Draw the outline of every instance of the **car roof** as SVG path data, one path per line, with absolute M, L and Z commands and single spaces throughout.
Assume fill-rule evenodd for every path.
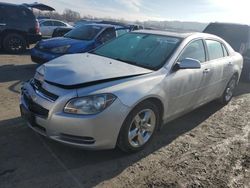
M 173 37 L 180 38 L 184 39 L 189 37 L 196 38 L 220 38 L 214 35 L 205 33 L 197 32 L 175 32 L 169 31 L 153 30 L 136 30 L 138 31 L 133 31 L 133 33 L 140 33 L 151 34 L 167 36 Z
M 212 22 L 208 24 L 208 26 L 211 25 L 219 25 L 232 26 L 248 26 L 249 28 L 250 25 L 244 24 L 233 23 L 219 22 Z
M 186 38 L 194 34 L 195 33 L 185 32 L 174 32 L 170 31 L 154 30 L 136 30 L 138 31 L 134 31 L 132 32 L 138 33 L 153 34 L 158 35 L 169 36 L 181 38 Z
M 109 24 L 95 23 L 90 23 L 82 25 L 83 26 L 89 25 L 98 26 L 105 28 L 113 27 L 117 29 L 118 28 L 128 28 L 126 26 L 114 25 Z

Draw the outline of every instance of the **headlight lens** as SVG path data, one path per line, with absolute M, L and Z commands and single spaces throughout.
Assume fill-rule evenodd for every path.
M 87 115 L 96 114 L 102 111 L 112 104 L 113 102 L 116 98 L 117 97 L 111 94 L 97 94 L 99 95 L 95 95 L 78 98 L 73 99 L 68 102 L 64 108 L 64 112 L 74 114 L 80 114 Z
M 44 65 L 41 65 L 41 66 L 37 68 L 34 78 L 40 81 L 41 82 L 45 81 L 44 80 L 44 77 L 45 69 Z
M 56 53 L 66 53 L 69 48 L 70 48 L 70 45 L 65 45 L 67 46 L 62 46 L 53 48 L 52 47 L 51 52 Z

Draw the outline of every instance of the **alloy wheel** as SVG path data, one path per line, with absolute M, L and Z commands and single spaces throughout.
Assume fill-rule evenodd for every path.
M 156 116 L 154 112 L 150 109 L 146 109 L 141 111 L 133 118 L 133 119 L 129 129 L 128 136 L 128 140 L 131 146 L 135 147 L 135 148 L 143 146 L 144 144 L 148 142 L 148 141 L 151 137 L 154 131 L 156 124 Z

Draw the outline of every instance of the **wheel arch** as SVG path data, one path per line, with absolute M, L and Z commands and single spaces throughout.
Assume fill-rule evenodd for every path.
M 23 36 L 26 42 L 26 47 L 28 44 L 28 38 L 26 33 L 25 32 L 13 29 L 7 29 L 1 32 L 1 38 L 0 36 L 1 39 L 0 44 L 1 42 L 1 46 L 3 46 L 3 42 L 5 37 L 9 34 L 18 34 L 22 36 Z
M 165 109 L 164 104 L 161 98 L 157 96 L 149 96 L 145 98 L 141 98 L 143 99 L 137 101 L 131 108 L 130 112 L 128 114 L 137 106 L 142 103 L 147 101 L 152 103 L 156 105 L 160 112 L 160 116 L 161 120 L 160 118 L 161 122 L 164 114 Z

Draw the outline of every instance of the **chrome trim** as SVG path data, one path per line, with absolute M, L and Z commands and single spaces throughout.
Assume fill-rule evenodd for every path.
M 0 23 L 0 26 L 6 26 L 6 23 Z
M 38 96 L 42 97 L 44 99 L 48 100 L 50 102 L 54 103 L 55 101 L 51 99 L 39 91 L 35 89 L 34 90 Z

